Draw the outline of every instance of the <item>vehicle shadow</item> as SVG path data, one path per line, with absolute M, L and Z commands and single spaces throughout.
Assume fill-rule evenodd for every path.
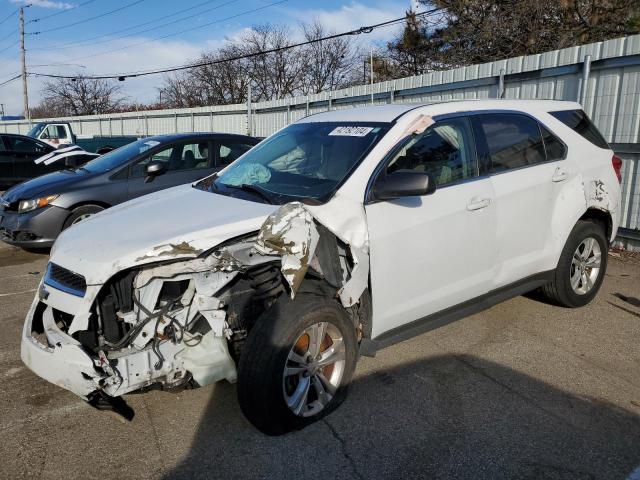
M 303 478 L 307 480 L 318 478 L 493 478 L 556 479 L 626 478 L 640 462 L 640 409 L 629 403 L 628 410 L 590 398 L 571 394 L 509 368 L 470 355 L 443 355 L 401 365 L 389 370 L 361 374 L 352 384 L 349 397 L 341 407 L 325 419 L 297 432 L 280 437 L 267 437 L 256 430 L 243 418 L 237 405 L 235 387 L 225 383 L 216 388 L 187 455 L 165 478 Z

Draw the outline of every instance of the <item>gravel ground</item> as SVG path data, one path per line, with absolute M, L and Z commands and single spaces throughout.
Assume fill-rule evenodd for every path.
M 4 245 L 0 246 L 0 320 L 5 332 L 0 337 L 0 433 L 1 478 L 266 478 L 325 479 L 358 478 L 437 478 L 626 479 L 640 463 L 640 260 L 634 257 L 611 256 L 608 273 L 598 298 L 586 308 L 571 310 L 550 306 L 532 296 L 516 298 L 487 311 L 381 351 L 376 358 L 362 358 L 346 403 L 326 419 L 300 432 L 272 439 L 259 433 L 244 420 L 237 405 L 235 387 L 225 383 L 179 393 L 153 392 L 126 396 L 137 415 L 133 421 L 125 424 L 108 414 L 95 411 L 77 397 L 36 377 L 20 363 L 19 342 L 23 319 L 47 260 L 47 255 L 27 253 Z

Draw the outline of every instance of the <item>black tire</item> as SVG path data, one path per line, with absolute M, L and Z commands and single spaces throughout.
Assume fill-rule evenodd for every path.
M 276 303 L 260 317 L 250 333 L 244 345 L 238 368 L 238 386 L 237 391 L 239 404 L 244 415 L 257 429 L 268 435 L 280 435 L 291 431 L 298 430 L 330 413 L 344 401 L 357 360 L 357 344 L 355 328 L 346 311 L 334 298 L 316 294 L 299 292 L 293 302 L 286 294 L 280 296 Z M 341 334 L 345 348 L 345 360 L 343 372 L 338 387 L 330 401 L 316 414 L 306 417 L 296 415 L 288 406 L 285 399 L 285 386 L 283 376 L 288 356 L 295 343 L 307 328 L 319 322 L 328 322 L 337 328 Z
M 72 210 L 71 213 L 64 222 L 63 229 L 64 230 L 68 228 L 75 223 L 84 216 L 92 215 L 101 211 L 105 208 L 95 205 L 83 205 Z
M 542 292 L 549 301 L 558 305 L 570 308 L 576 308 L 589 304 L 598 293 L 606 272 L 608 256 L 608 244 L 603 225 L 597 222 L 585 220 L 577 222 L 570 234 L 561 254 L 557 267 L 554 272 L 554 276 L 551 282 L 542 287 Z M 572 270 L 572 261 L 575 251 L 586 238 L 592 238 L 596 240 L 600 248 L 601 255 L 600 260 L 600 265 L 597 277 L 589 291 L 581 294 L 575 292 L 570 281 Z

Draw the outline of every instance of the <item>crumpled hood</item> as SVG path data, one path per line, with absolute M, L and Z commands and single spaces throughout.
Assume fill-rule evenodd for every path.
M 103 284 L 116 273 L 126 268 L 158 261 L 193 257 L 231 238 L 258 230 L 267 216 L 277 209 L 277 205 L 264 204 L 198 190 L 189 185 L 182 185 L 141 197 L 108 209 L 64 231 L 58 238 L 51 252 L 51 261 L 61 266 L 84 276 L 89 285 Z
M 60 170 L 31 179 L 16 185 L 7 190 L 2 196 L 3 200 L 12 203 L 21 200 L 36 198 L 43 196 L 60 193 L 79 181 L 84 180 L 88 178 L 88 174 L 71 170 Z

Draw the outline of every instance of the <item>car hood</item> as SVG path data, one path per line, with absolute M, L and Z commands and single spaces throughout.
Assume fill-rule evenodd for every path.
M 138 198 L 106 210 L 64 231 L 58 238 L 51 252 L 51 262 L 83 275 L 88 285 L 99 285 L 104 283 L 117 272 L 136 266 L 154 262 L 185 258 L 193 258 L 227 240 L 259 229 L 267 216 L 279 207 L 211 193 L 194 188 L 190 185 L 182 185 Z
M 60 170 L 31 179 L 10 188 L 2 195 L 3 200 L 7 202 L 12 203 L 25 199 L 37 198 L 41 196 L 56 194 L 81 180 L 86 179 L 88 174 L 81 172 L 70 170 Z

